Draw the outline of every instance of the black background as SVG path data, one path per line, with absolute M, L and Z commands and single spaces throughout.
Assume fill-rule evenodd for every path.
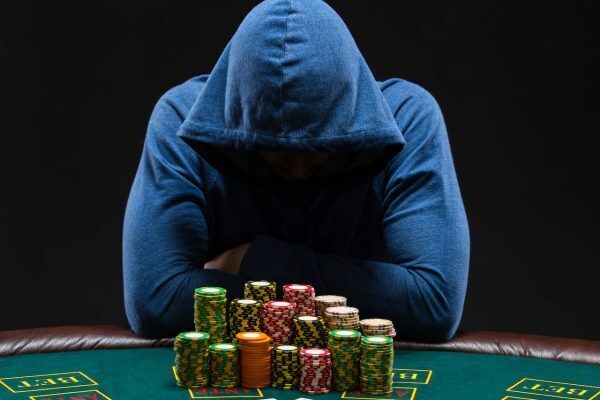
M 470 278 L 462 329 L 487 329 L 600 339 L 599 301 L 600 249 L 597 146 L 599 109 L 598 14 L 593 2 L 512 2 L 348 1 L 337 0 L 328 2 L 344 19 L 378 81 L 397 76 L 421 84 L 436 97 L 444 113 L 471 230 L 472 249 Z M 141 152 L 147 122 L 154 103 L 165 90 L 197 74 L 208 73 L 245 15 L 258 2 L 238 1 L 51 2 L 30 0 L 0 4 L 0 145 L 2 189 L 0 199 L 0 329 L 77 324 L 126 324 L 122 303 L 121 232 L 124 207 Z

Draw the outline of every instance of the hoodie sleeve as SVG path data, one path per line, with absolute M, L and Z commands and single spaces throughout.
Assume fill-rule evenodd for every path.
M 372 228 L 382 230 L 386 252 L 385 260 L 364 260 L 333 254 L 323 254 L 304 245 L 291 243 L 265 235 L 256 236 L 243 259 L 240 273 L 255 278 L 314 284 L 318 293 L 343 294 L 349 298 L 349 304 L 360 309 L 361 317 L 379 317 L 393 320 L 399 337 L 426 341 L 447 341 L 454 336 L 461 318 L 467 283 L 470 243 L 468 226 L 453 163 L 444 120 L 438 104 L 430 94 L 423 90 L 401 106 L 399 124 L 407 142 L 404 149 L 388 164 L 382 199 L 383 219 Z
M 227 288 L 230 295 L 239 296 L 243 281 L 241 277 L 214 270 L 204 270 L 208 240 L 207 225 L 207 206 L 205 194 L 213 178 L 202 166 L 198 155 L 175 134 L 182 121 L 183 114 L 177 107 L 177 103 L 168 99 L 165 94 L 157 103 L 150 118 L 140 163 L 130 192 L 124 220 L 123 250 L 124 295 L 127 318 L 134 332 L 141 335 L 157 337 L 172 336 L 178 332 L 193 329 L 193 292 L 196 287 L 211 285 Z

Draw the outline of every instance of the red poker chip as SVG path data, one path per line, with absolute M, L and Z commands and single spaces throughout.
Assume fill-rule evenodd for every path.
M 308 371 L 303 371 L 302 373 L 307 376 L 314 376 L 318 375 L 329 374 L 328 370 L 332 369 L 328 366 L 327 368 L 322 370 Z
M 301 377 L 302 383 L 305 387 L 309 386 L 314 388 L 319 387 L 329 387 L 331 383 L 331 379 L 313 380 L 312 379 L 306 380 L 302 378 Z
M 300 353 L 306 355 L 329 355 L 331 354 L 330 350 L 321 348 L 303 348 L 305 349 L 301 349 Z
M 326 375 L 329 374 L 330 366 L 326 367 L 328 368 L 324 368 L 320 370 L 308 371 L 302 371 L 303 375 L 310 376 L 322 375 Z
M 306 388 L 310 388 L 313 390 L 317 390 L 330 388 L 330 386 L 328 382 L 318 382 L 313 383 L 302 383 L 302 386 Z
M 303 392 L 309 394 L 325 394 L 330 393 L 330 390 L 328 389 L 319 391 L 315 391 L 307 389 L 299 389 Z
M 302 374 L 302 378 L 303 382 L 307 383 L 309 381 L 314 383 L 317 382 L 322 382 L 327 383 L 330 379 L 331 375 L 328 373 L 324 375 L 320 374 L 316 375 L 306 375 Z
M 293 302 L 283 301 L 274 300 L 268 302 L 263 305 L 267 308 L 291 308 L 294 306 Z
M 289 284 L 283 286 L 284 296 L 284 300 L 290 302 L 296 302 L 295 315 L 314 315 L 315 311 L 314 302 L 315 293 L 314 289 L 311 285 L 301 284 Z
M 314 289 L 311 285 L 303 284 L 287 284 L 283 286 L 284 291 L 285 290 L 298 291 L 303 291 L 310 290 L 314 291 Z
M 319 393 L 327 393 L 331 390 L 332 370 L 332 362 L 331 351 L 328 349 L 314 348 L 304 348 L 299 351 L 300 371 L 299 387 L 302 392 L 318 394 Z

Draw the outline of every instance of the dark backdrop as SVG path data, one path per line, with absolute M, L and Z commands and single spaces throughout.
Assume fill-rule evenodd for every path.
M 421 84 L 436 97 L 444 113 L 471 228 L 472 256 L 469 286 L 462 328 L 501 330 L 600 339 L 600 321 L 597 317 L 600 252 L 597 146 L 599 49 L 598 14 L 590 2 L 510 2 L 352 1 L 329 1 L 345 20 L 378 81 L 397 76 Z M 25 0 L 0 4 L 0 127 L 1 131 L 0 262 L 0 329 L 70 324 L 126 323 L 122 303 L 121 232 L 124 207 L 141 152 L 147 122 L 154 103 L 164 91 L 190 77 L 210 71 L 231 35 L 256 1 L 226 1 L 57 2 Z

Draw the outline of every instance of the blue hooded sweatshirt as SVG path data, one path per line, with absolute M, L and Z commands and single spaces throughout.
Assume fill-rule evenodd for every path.
M 282 284 L 303 282 L 314 286 L 318 294 L 346 295 L 349 305 L 359 308 L 361 318 L 375 317 L 392 319 L 400 338 L 440 342 L 452 338 L 460 321 L 467 284 L 469 253 L 469 232 L 442 114 L 434 98 L 420 86 L 398 78 L 376 81 L 341 17 L 322 0 L 265 0 L 252 9 L 231 38 L 210 74 L 198 75 L 168 90 L 156 103 L 149 122 L 142 155 L 127 204 L 123 236 L 124 287 L 126 314 L 134 332 L 148 336 L 170 336 L 193 328 L 193 289 L 208 285 L 226 287 L 230 298 L 240 297 L 246 280 L 267 279 Z M 279 177 L 260 157 L 257 151 L 320 152 L 332 155 L 306 182 L 289 182 Z M 205 263 L 226 250 L 251 242 L 237 275 L 202 268 Z

